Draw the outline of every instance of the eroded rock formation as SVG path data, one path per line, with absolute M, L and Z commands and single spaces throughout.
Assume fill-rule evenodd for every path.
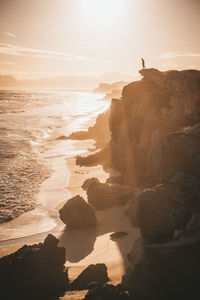
M 123 183 L 135 185 L 153 185 L 171 177 L 179 171 L 194 173 L 198 173 L 199 159 L 199 128 L 198 124 L 200 120 L 200 72 L 194 70 L 161 72 L 155 69 L 146 69 L 139 72 L 144 76 L 142 80 L 131 83 L 124 88 L 122 94 L 122 100 L 112 100 L 110 116 L 111 144 L 111 155 L 112 165 L 121 172 L 123 179 Z
M 155 69 L 145 69 L 140 71 L 143 79 L 126 86 L 123 91 L 121 100 L 114 99 L 111 106 L 110 119 L 111 140 L 110 145 L 112 166 L 120 172 L 122 183 L 135 187 L 139 187 L 140 192 L 135 206 L 130 207 L 128 213 L 132 223 L 136 221 L 141 230 L 141 237 L 133 246 L 128 256 L 130 263 L 122 282 L 124 288 L 137 298 L 141 300 L 166 299 L 177 300 L 198 299 L 200 295 L 198 284 L 200 277 L 200 223 L 199 219 L 200 209 L 200 95 L 200 72 L 194 70 L 161 72 Z

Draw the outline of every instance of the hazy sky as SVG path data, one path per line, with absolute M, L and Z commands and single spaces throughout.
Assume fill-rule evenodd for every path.
M 140 58 L 144 56 L 147 67 L 155 67 L 163 70 L 168 69 L 200 68 L 200 0 L 0 0 L 0 74 L 11 74 L 22 77 L 33 77 L 62 74 L 83 75 L 99 75 L 109 72 L 118 72 L 136 75 L 141 66 Z

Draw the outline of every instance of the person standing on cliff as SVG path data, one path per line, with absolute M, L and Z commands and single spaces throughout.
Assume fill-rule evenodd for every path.
M 142 64 L 142 68 L 145 69 L 146 69 L 145 64 L 145 62 L 143 58 L 141 58 Z

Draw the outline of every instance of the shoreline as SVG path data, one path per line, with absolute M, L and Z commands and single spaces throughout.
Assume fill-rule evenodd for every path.
M 108 273 L 110 278 L 113 283 L 119 283 L 124 272 L 127 264 L 126 254 L 131 247 L 134 239 L 138 237 L 139 233 L 139 229 L 134 229 L 130 224 L 128 219 L 123 214 L 124 207 L 117 207 L 102 211 L 96 211 L 96 215 L 98 223 L 97 227 L 90 229 L 70 230 L 66 229 L 64 224 L 58 218 L 56 226 L 47 231 L 22 237 L 5 240 L 0 242 L 0 257 L 10 254 L 17 250 L 25 244 L 32 244 L 42 242 L 49 233 L 53 234 L 60 240 L 59 245 L 66 248 L 66 261 L 65 265 L 69 268 L 69 276 L 71 280 L 75 279 L 88 265 L 98 263 L 105 263 L 108 268 Z M 47 190 L 48 186 L 52 188 L 51 184 L 52 178 L 56 177 L 60 180 L 59 171 L 63 172 L 66 177 L 66 168 L 68 172 L 66 181 L 62 180 L 62 188 L 59 182 L 59 189 L 63 189 L 61 193 L 65 191 L 68 196 L 65 200 L 58 203 L 54 206 L 54 213 L 56 212 L 59 217 L 58 211 L 68 199 L 78 194 L 87 200 L 86 193 L 81 187 L 82 183 L 88 178 L 97 177 L 101 182 L 105 182 L 108 176 L 100 165 L 92 167 L 81 167 L 76 165 L 76 160 L 74 156 L 62 157 L 66 164 L 60 168 L 61 162 L 56 166 L 59 170 L 56 175 L 54 171 L 50 177 L 43 183 L 43 188 L 38 195 L 40 202 L 48 195 Z M 80 153 L 85 156 L 91 153 L 89 149 L 93 146 L 93 140 L 84 140 L 82 141 L 73 141 L 75 153 Z M 111 240 L 109 236 L 116 231 L 126 231 L 128 235 L 115 241 Z

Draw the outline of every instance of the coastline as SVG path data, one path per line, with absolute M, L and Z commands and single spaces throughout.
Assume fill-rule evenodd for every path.
M 55 235 L 60 241 L 59 245 L 66 248 L 66 261 L 65 265 L 69 268 L 69 276 L 70 280 L 75 279 L 81 272 L 85 268 L 90 264 L 99 263 L 105 263 L 108 268 L 108 273 L 110 278 L 113 283 L 119 283 L 124 272 L 127 262 L 126 255 L 132 244 L 134 239 L 138 237 L 139 233 L 138 229 L 134 229 L 129 223 L 128 219 L 123 214 L 123 208 L 117 207 L 102 211 L 97 211 L 96 215 L 98 222 L 97 228 L 92 229 L 70 230 L 66 229 L 64 224 L 60 221 L 58 211 L 68 199 L 78 194 L 87 200 L 85 191 L 81 187 L 82 183 L 88 178 L 97 177 L 101 182 L 105 182 L 108 176 L 100 165 L 92 167 L 77 167 L 75 158 L 73 154 L 71 157 L 56 157 L 54 163 L 56 165 L 57 173 L 55 169 L 50 178 L 43 182 L 38 196 L 40 202 L 52 192 L 52 180 L 53 178 L 55 191 L 58 199 L 60 195 L 64 196 L 65 200 L 56 203 L 51 211 L 56 221 L 55 226 L 49 230 L 35 234 L 3 241 L 0 242 L 0 257 L 7 255 L 15 251 L 25 244 L 32 244 L 42 242 L 49 233 Z M 85 140 L 81 141 L 73 141 L 75 153 L 80 153 L 85 156 L 89 155 L 93 144 L 94 140 Z M 126 231 L 128 235 L 115 241 L 111 240 L 109 236 L 116 231 Z M 51 197 L 55 197 L 54 192 Z M 63 165 L 63 160 L 66 164 Z M 54 214 L 57 214 L 56 219 Z

